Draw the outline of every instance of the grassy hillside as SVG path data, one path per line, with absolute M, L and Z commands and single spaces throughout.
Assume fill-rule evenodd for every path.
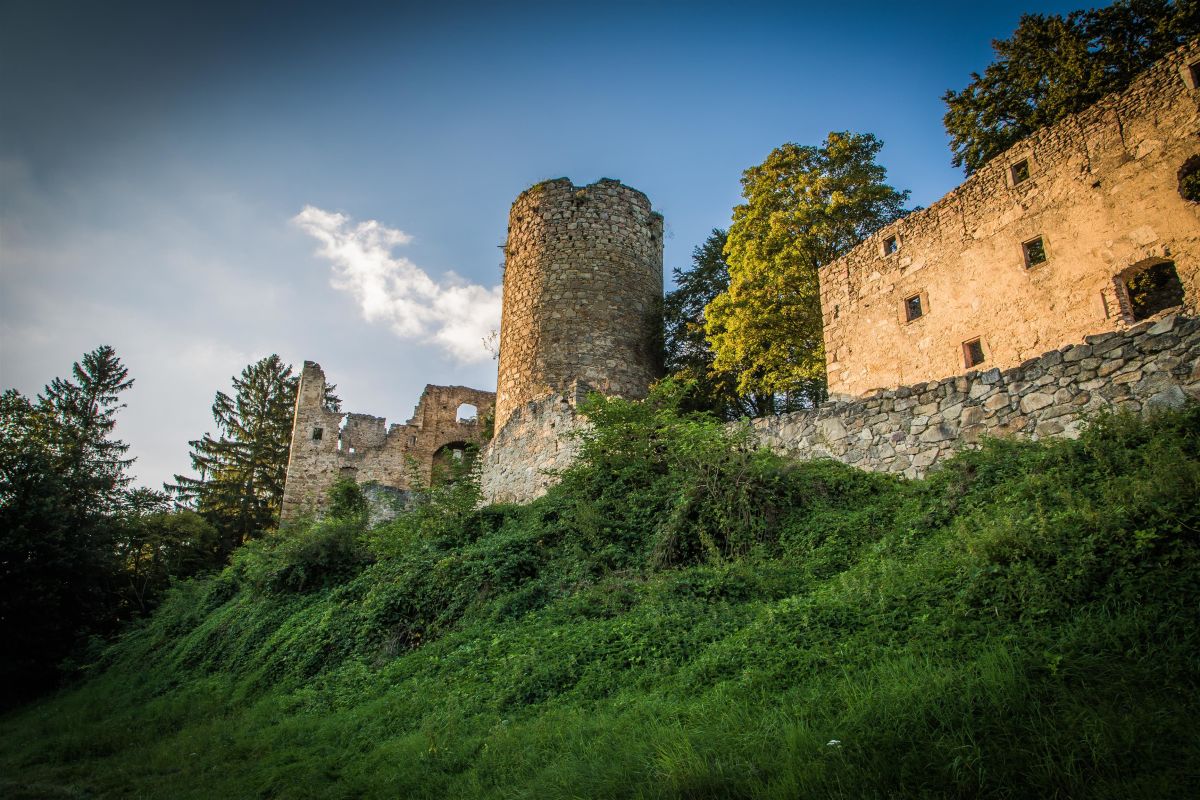
M 1124 417 L 1099 420 L 1080 440 L 1046 443 L 990 442 L 982 451 L 963 454 L 927 480 L 910 482 L 827 463 L 793 464 L 752 449 L 714 423 L 676 415 L 669 388 L 645 404 L 600 402 L 584 459 L 549 496 L 527 507 L 471 508 L 473 497 L 462 484 L 387 527 L 368 532 L 351 518 L 297 527 L 245 550 L 221 575 L 180 585 L 154 617 L 105 652 L 88 681 L 0 721 L 0 789 L 6 797 L 568 798 L 847 797 L 1195 797 L 1200 791 L 1200 411 L 1196 407 L 1144 424 Z

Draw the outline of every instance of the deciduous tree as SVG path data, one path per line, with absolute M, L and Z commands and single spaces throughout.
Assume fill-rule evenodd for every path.
M 971 81 L 961 92 L 947 91 L 943 98 L 948 108 L 943 122 L 950 136 L 954 163 L 970 174 L 996 155 L 1038 129 L 1089 106 L 1108 93 L 1124 89 L 1136 75 L 1171 50 L 1200 33 L 1200 4 L 1195 0 L 1119 0 L 1106 8 L 1074 11 L 1065 16 L 1026 14 L 1010 38 L 992 41 L 996 59 L 981 74 L 972 72 Z
M 843 254 L 869 234 L 903 215 L 908 191 L 898 191 L 885 182 L 886 170 L 874 161 L 883 144 L 871 134 L 833 132 L 820 147 L 788 143 L 774 150 L 763 163 L 745 171 L 742 179 L 744 203 L 736 207 L 724 252 L 729 267 L 729 287 L 705 307 L 705 331 L 714 354 L 713 369 L 737 375 L 737 390 L 743 394 L 782 395 L 789 404 L 815 401 L 823 397 L 825 368 L 817 270 Z

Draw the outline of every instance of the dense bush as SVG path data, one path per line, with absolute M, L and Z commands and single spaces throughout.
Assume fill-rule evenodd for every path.
M 253 547 L 222 575 L 177 586 L 156 615 L 105 655 L 105 671 L 77 690 L 0 723 L 0 769 L 7 794 L 47 789 L 116 796 L 461 797 L 1192 797 L 1200 787 L 1200 745 L 1192 722 L 1200 712 L 1200 492 L 1200 410 L 1195 406 L 1145 422 L 1129 417 L 1102 417 L 1076 441 L 991 441 L 919 482 L 866 473 L 829 462 L 797 464 L 750 448 L 744 434 L 675 410 L 676 388 L 666 385 L 647 402 L 593 401 L 581 460 L 546 497 L 527 506 L 475 507 L 469 480 L 432 489 L 402 518 L 372 531 L 345 519 L 307 523 Z

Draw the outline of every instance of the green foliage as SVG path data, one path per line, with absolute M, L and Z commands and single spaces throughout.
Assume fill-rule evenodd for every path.
M 723 419 L 731 420 L 746 416 L 759 416 L 780 411 L 773 395 L 739 394 L 737 373 L 716 370 L 713 365 L 714 356 L 705 334 L 705 307 L 729 288 L 729 272 L 724 253 L 727 237 L 725 230 L 714 229 L 704 243 L 693 250 L 691 269 L 673 269 L 673 278 L 678 287 L 665 295 L 663 307 L 665 342 L 665 370 L 679 381 L 691 387 L 682 407 L 694 410 L 706 410 Z
M 744 203 L 736 207 L 725 250 L 729 271 L 729 287 L 705 307 L 705 330 L 714 355 L 713 369 L 737 375 L 739 393 L 785 396 L 789 404 L 813 403 L 824 396 L 825 365 L 817 272 L 873 232 L 903 215 L 908 194 L 886 184 L 886 170 L 874 161 L 883 144 L 872 135 L 834 131 L 819 148 L 788 143 L 774 150 L 762 164 L 746 170 L 742 179 Z
M 354 545 L 362 527 L 327 519 L 255 541 L 219 576 L 177 584 L 157 613 L 104 654 L 104 672 L 77 689 L 0 721 L 0 786 L 10 795 L 67 791 L 97 796 L 190 797 L 883 797 L 1192 797 L 1200 764 L 1194 721 L 1200 710 L 1200 617 L 1195 602 L 1200 583 L 1200 406 L 1142 421 L 1131 417 L 1102 417 L 1075 441 L 990 441 L 920 482 L 861 472 L 833 462 L 793 463 L 754 449 L 708 416 L 679 413 L 686 388 L 667 382 L 645 403 L 593 399 L 587 410 L 596 428 L 580 442 L 584 456 L 545 497 L 525 507 L 444 508 L 428 528 L 409 527 L 405 545 L 315 576 L 309 566 L 331 563 L 329 540 Z
M 992 41 L 996 59 L 982 74 L 972 73 L 971 82 L 961 92 L 947 91 L 943 98 L 948 108 L 943 121 L 954 153 L 953 162 L 970 174 L 998 154 L 1035 131 L 1090 106 L 1106 94 L 1126 88 L 1134 77 L 1168 52 L 1200 33 L 1200 7 L 1195 0 L 1119 0 L 1104 8 L 1074 11 L 1065 16 L 1026 14 L 1010 38 Z
M 235 551 L 230 569 L 240 582 L 257 592 L 298 593 L 314 591 L 336 584 L 358 573 L 371 559 L 370 553 L 362 543 L 364 520 L 360 518 L 331 517 L 311 524 L 290 527 L 251 542 Z
M 156 606 L 172 581 L 189 577 L 221 567 L 224 561 L 219 534 L 215 528 L 197 513 L 186 509 L 170 509 L 167 495 L 139 488 L 130 493 L 115 529 L 114 548 L 121 565 L 121 596 L 133 615 L 144 614 Z
M 362 522 L 366 520 L 369 512 L 369 505 L 367 499 L 358 483 L 352 479 L 340 478 L 328 489 L 328 514 L 332 519 Z
M 74 364 L 71 378 L 53 378 L 35 403 L 12 389 L 0 394 L 0 587 L 0 638 L 4 643 L 5 658 L 0 659 L 0 706 L 52 686 L 58 678 L 57 663 L 88 636 L 108 632 L 121 615 L 115 586 L 121 579 L 121 568 L 114 555 L 116 518 L 125 494 L 128 445 L 112 437 L 122 393 L 134 383 L 111 347 L 101 346 Z

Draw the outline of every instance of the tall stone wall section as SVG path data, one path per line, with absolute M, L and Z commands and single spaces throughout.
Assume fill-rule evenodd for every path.
M 578 454 L 578 441 L 574 434 L 587 425 L 586 420 L 577 414 L 577 406 L 588 395 L 589 387 L 577 382 L 563 392 L 555 393 L 531 401 L 516 409 L 510 416 L 508 422 L 481 454 L 480 490 L 486 503 L 524 503 L 540 497 L 557 481 L 556 473 L 570 466 Z
M 1134 322 L 1124 281 L 1133 273 L 1165 261 L 1173 262 L 1184 290 L 1185 310 L 1194 315 L 1200 307 L 1200 204 L 1186 200 L 1180 193 L 1180 170 L 1200 153 L 1200 42 L 1194 41 L 1155 64 L 1125 90 L 1028 137 L 988 163 L 941 200 L 879 231 L 843 258 L 824 267 L 819 274 L 829 391 L 858 396 L 875 389 L 938 379 L 967 371 L 965 344 L 979 338 L 984 359 L 979 368 L 1011 368 L 1036 355 L 1096 333 L 1127 328 Z M 1043 263 L 1027 264 L 1024 244 L 1041 237 L 1047 258 Z M 924 313 L 910 321 L 905 302 L 916 297 Z
M 663 222 L 643 193 L 610 179 L 579 188 L 565 178 L 537 184 L 520 195 L 511 207 L 506 245 L 496 411 L 496 430 L 501 430 L 515 410 L 550 393 L 565 391 L 580 380 L 607 394 L 640 398 L 662 371 L 657 347 L 663 282 Z
M 326 377 L 319 364 L 306 360 L 302 371 L 298 391 L 281 517 L 284 522 L 303 515 L 319 513 L 327 504 L 326 492 L 341 477 L 399 492 L 409 488 L 414 465 L 421 480 L 429 480 L 436 460 L 469 444 L 482 446 L 487 438 L 479 420 L 492 411 L 495 394 L 462 386 L 426 386 L 411 420 L 388 427 L 384 418 L 371 415 L 330 411 L 325 407 Z M 477 407 L 477 419 L 460 422 L 457 417 L 458 407 L 465 403 Z
M 1136 412 L 1183 405 L 1189 398 L 1200 401 L 1200 319 L 1171 315 L 1145 322 L 1130 329 L 1088 336 L 1085 342 L 1054 350 L 1003 372 L 999 368 L 880 392 L 865 398 L 827 403 L 814 410 L 752 420 L 758 442 L 778 452 L 806 460 L 825 457 L 868 470 L 898 473 L 917 478 L 961 447 L 975 443 L 983 436 L 1015 435 L 1030 438 L 1077 435 L 1084 417 L 1106 410 L 1123 409 Z

